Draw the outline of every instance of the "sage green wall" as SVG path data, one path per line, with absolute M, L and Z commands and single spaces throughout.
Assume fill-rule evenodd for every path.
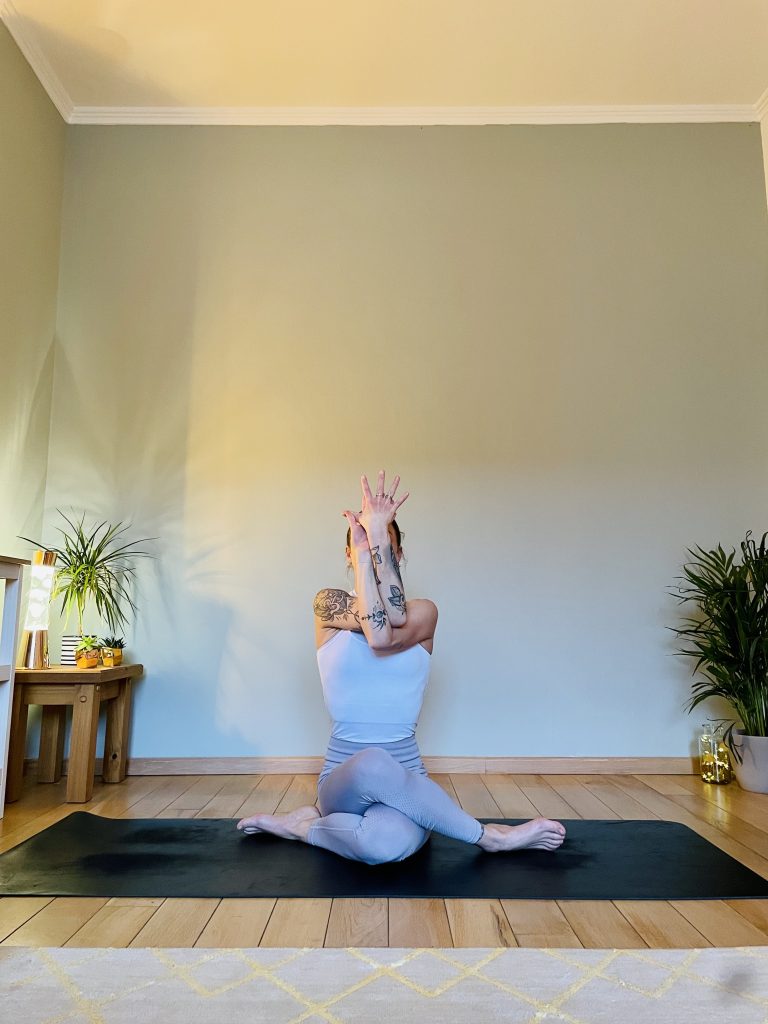
M 5 27 L 0 23 L 0 264 L 0 553 L 25 556 L 29 547 L 17 538 L 17 534 L 36 536 L 42 525 L 53 375 L 56 305 L 66 125 Z
M 398 472 L 411 495 L 402 510 L 409 596 L 432 596 L 441 610 L 432 673 L 418 734 L 424 755 L 687 755 L 699 717 L 684 714 L 691 668 L 672 656 L 677 604 L 667 592 L 690 544 L 736 544 L 748 528 L 764 528 L 768 509 L 765 382 L 768 369 L 768 223 L 758 123 L 497 127 L 70 127 L 47 510 L 49 525 L 57 504 L 132 523 L 133 536 L 157 535 L 157 561 L 141 564 L 138 620 L 128 635 L 130 654 L 146 663 L 147 676 L 137 689 L 132 756 L 320 755 L 329 732 L 314 658 L 311 600 L 318 587 L 345 584 L 342 508 L 358 508 L 359 473 Z

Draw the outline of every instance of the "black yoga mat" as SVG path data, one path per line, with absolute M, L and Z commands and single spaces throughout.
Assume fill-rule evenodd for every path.
M 586 899 L 711 899 L 768 898 L 768 882 L 682 824 L 664 821 L 567 820 L 567 837 L 559 850 L 487 853 L 474 845 L 433 833 L 423 847 L 404 861 L 372 865 L 352 861 L 324 849 L 262 833 L 247 836 L 235 829 L 235 819 L 113 819 L 76 811 L 0 857 L 0 895 L 143 897 L 344 897 Z M 525 819 L 477 819 L 517 825 Z
M 676 821 L 566 821 L 567 835 L 559 851 L 521 850 L 509 853 L 486 853 L 476 846 L 433 833 L 421 849 L 405 860 L 373 865 L 350 860 L 322 848 L 262 833 L 245 837 L 232 818 L 110 818 L 77 811 L 0 856 L 0 896 L 133 896 L 154 897 L 377 896 L 470 899 L 705 899 L 768 898 L 768 881 Z M 518 825 L 524 818 L 478 818 Z

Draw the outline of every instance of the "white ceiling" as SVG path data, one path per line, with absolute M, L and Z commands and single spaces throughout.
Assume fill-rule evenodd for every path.
M 758 120 L 768 114 L 768 0 L 327 0 L 223 0 L 215 5 L 193 0 L 0 0 L 3 20 L 66 120 L 74 122 L 309 123 L 498 123 L 553 121 Z

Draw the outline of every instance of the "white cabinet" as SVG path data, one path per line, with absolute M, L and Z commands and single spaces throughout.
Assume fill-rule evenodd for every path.
M 21 587 L 23 566 L 30 564 L 29 560 L 14 558 L 0 555 L 0 587 L 4 587 L 2 622 L 0 626 L 0 818 L 2 818 L 4 809 L 11 714 L 12 709 L 17 640 L 21 597 Z

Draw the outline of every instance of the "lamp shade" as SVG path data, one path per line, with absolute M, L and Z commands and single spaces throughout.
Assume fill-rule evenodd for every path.
M 48 667 L 48 634 L 50 601 L 54 578 L 56 553 L 48 550 L 36 550 L 30 568 L 30 580 L 24 629 L 20 649 L 19 664 L 27 668 L 39 669 Z

